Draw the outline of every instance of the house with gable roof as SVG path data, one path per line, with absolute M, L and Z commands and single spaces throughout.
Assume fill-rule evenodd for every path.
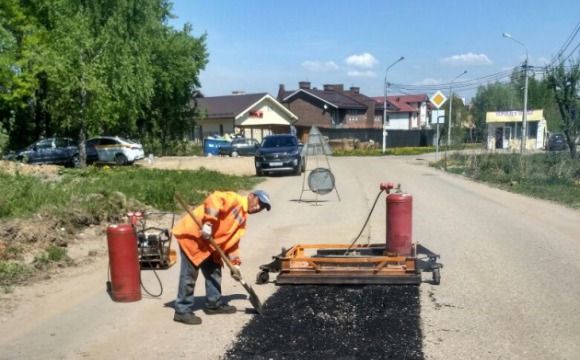
M 200 116 L 196 120 L 196 137 L 199 141 L 211 135 L 239 134 L 260 140 L 267 135 L 275 133 L 289 133 L 291 124 L 298 120 L 297 116 L 267 93 L 246 94 L 242 93 L 234 93 L 233 95 L 195 98 L 195 103 Z
M 387 130 L 410 130 L 430 127 L 429 120 L 431 111 L 434 107 L 426 94 L 419 94 L 415 95 L 397 95 L 387 96 Z M 372 97 L 375 101 L 384 103 L 384 96 L 380 97 Z
M 297 90 L 286 90 L 283 84 L 279 85 L 277 99 L 291 111 L 299 117 L 295 125 L 301 134 L 307 133 L 312 126 L 316 126 L 321 129 L 381 129 L 383 124 L 384 108 L 384 97 L 370 97 L 361 93 L 359 87 L 350 87 L 347 91 L 342 84 L 324 84 L 322 89 L 312 88 L 310 82 L 301 81 Z M 406 95 L 388 96 L 387 113 L 387 129 L 408 130 L 428 128 L 431 105 L 426 94 Z

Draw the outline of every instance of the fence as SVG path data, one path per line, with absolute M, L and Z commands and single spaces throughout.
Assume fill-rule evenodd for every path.
M 436 131 L 429 129 L 422 129 L 418 130 L 389 130 L 386 139 L 386 148 L 403 147 L 419 147 L 434 146 L 435 136 Z M 330 140 L 347 139 L 356 139 L 361 142 L 369 142 L 370 140 L 382 146 L 382 129 L 335 129 L 319 128 L 321 134 Z

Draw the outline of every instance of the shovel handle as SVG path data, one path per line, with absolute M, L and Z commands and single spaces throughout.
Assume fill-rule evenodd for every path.
M 235 272 L 236 270 L 231 263 L 229 259 L 225 254 L 222 249 L 218 246 L 214 239 L 211 236 L 207 239 L 210 243 L 216 250 L 224 262 L 232 272 Z M 188 205 L 183 198 L 177 191 L 174 194 L 175 197 L 192 219 L 198 226 L 201 230 L 202 225 L 200 221 L 195 216 L 191 210 L 190 210 Z

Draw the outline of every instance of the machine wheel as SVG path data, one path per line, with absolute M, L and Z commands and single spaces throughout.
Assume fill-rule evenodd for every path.
M 435 285 L 439 285 L 440 283 L 441 276 L 440 273 L 440 268 L 437 267 L 437 268 L 432 269 L 433 277 L 433 284 Z
M 269 279 L 269 273 L 266 271 L 260 271 L 257 275 L 256 280 L 256 284 L 258 284 L 260 285 L 268 283 Z
M 301 175 L 302 171 L 302 163 L 301 161 L 293 171 L 293 175 L 297 176 Z
M 129 162 L 128 161 L 127 157 L 123 154 L 117 154 L 114 159 L 116 164 L 119 165 L 125 165 Z
M 74 155 L 71 160 L 71 163 L 72 167 L 77 168 L 81 167 L 80 166 L 80 159 L 79 155 Z

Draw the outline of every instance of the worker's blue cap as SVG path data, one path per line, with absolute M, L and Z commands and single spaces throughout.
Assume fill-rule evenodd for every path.
M 270 199 L 269 195 L 264 191 L 262 190 L 253 190 L 252 193 L 253 194 L 258 197 L 260 203 L 262 207 L 266 208 L 269 212 L 271 208 Z

